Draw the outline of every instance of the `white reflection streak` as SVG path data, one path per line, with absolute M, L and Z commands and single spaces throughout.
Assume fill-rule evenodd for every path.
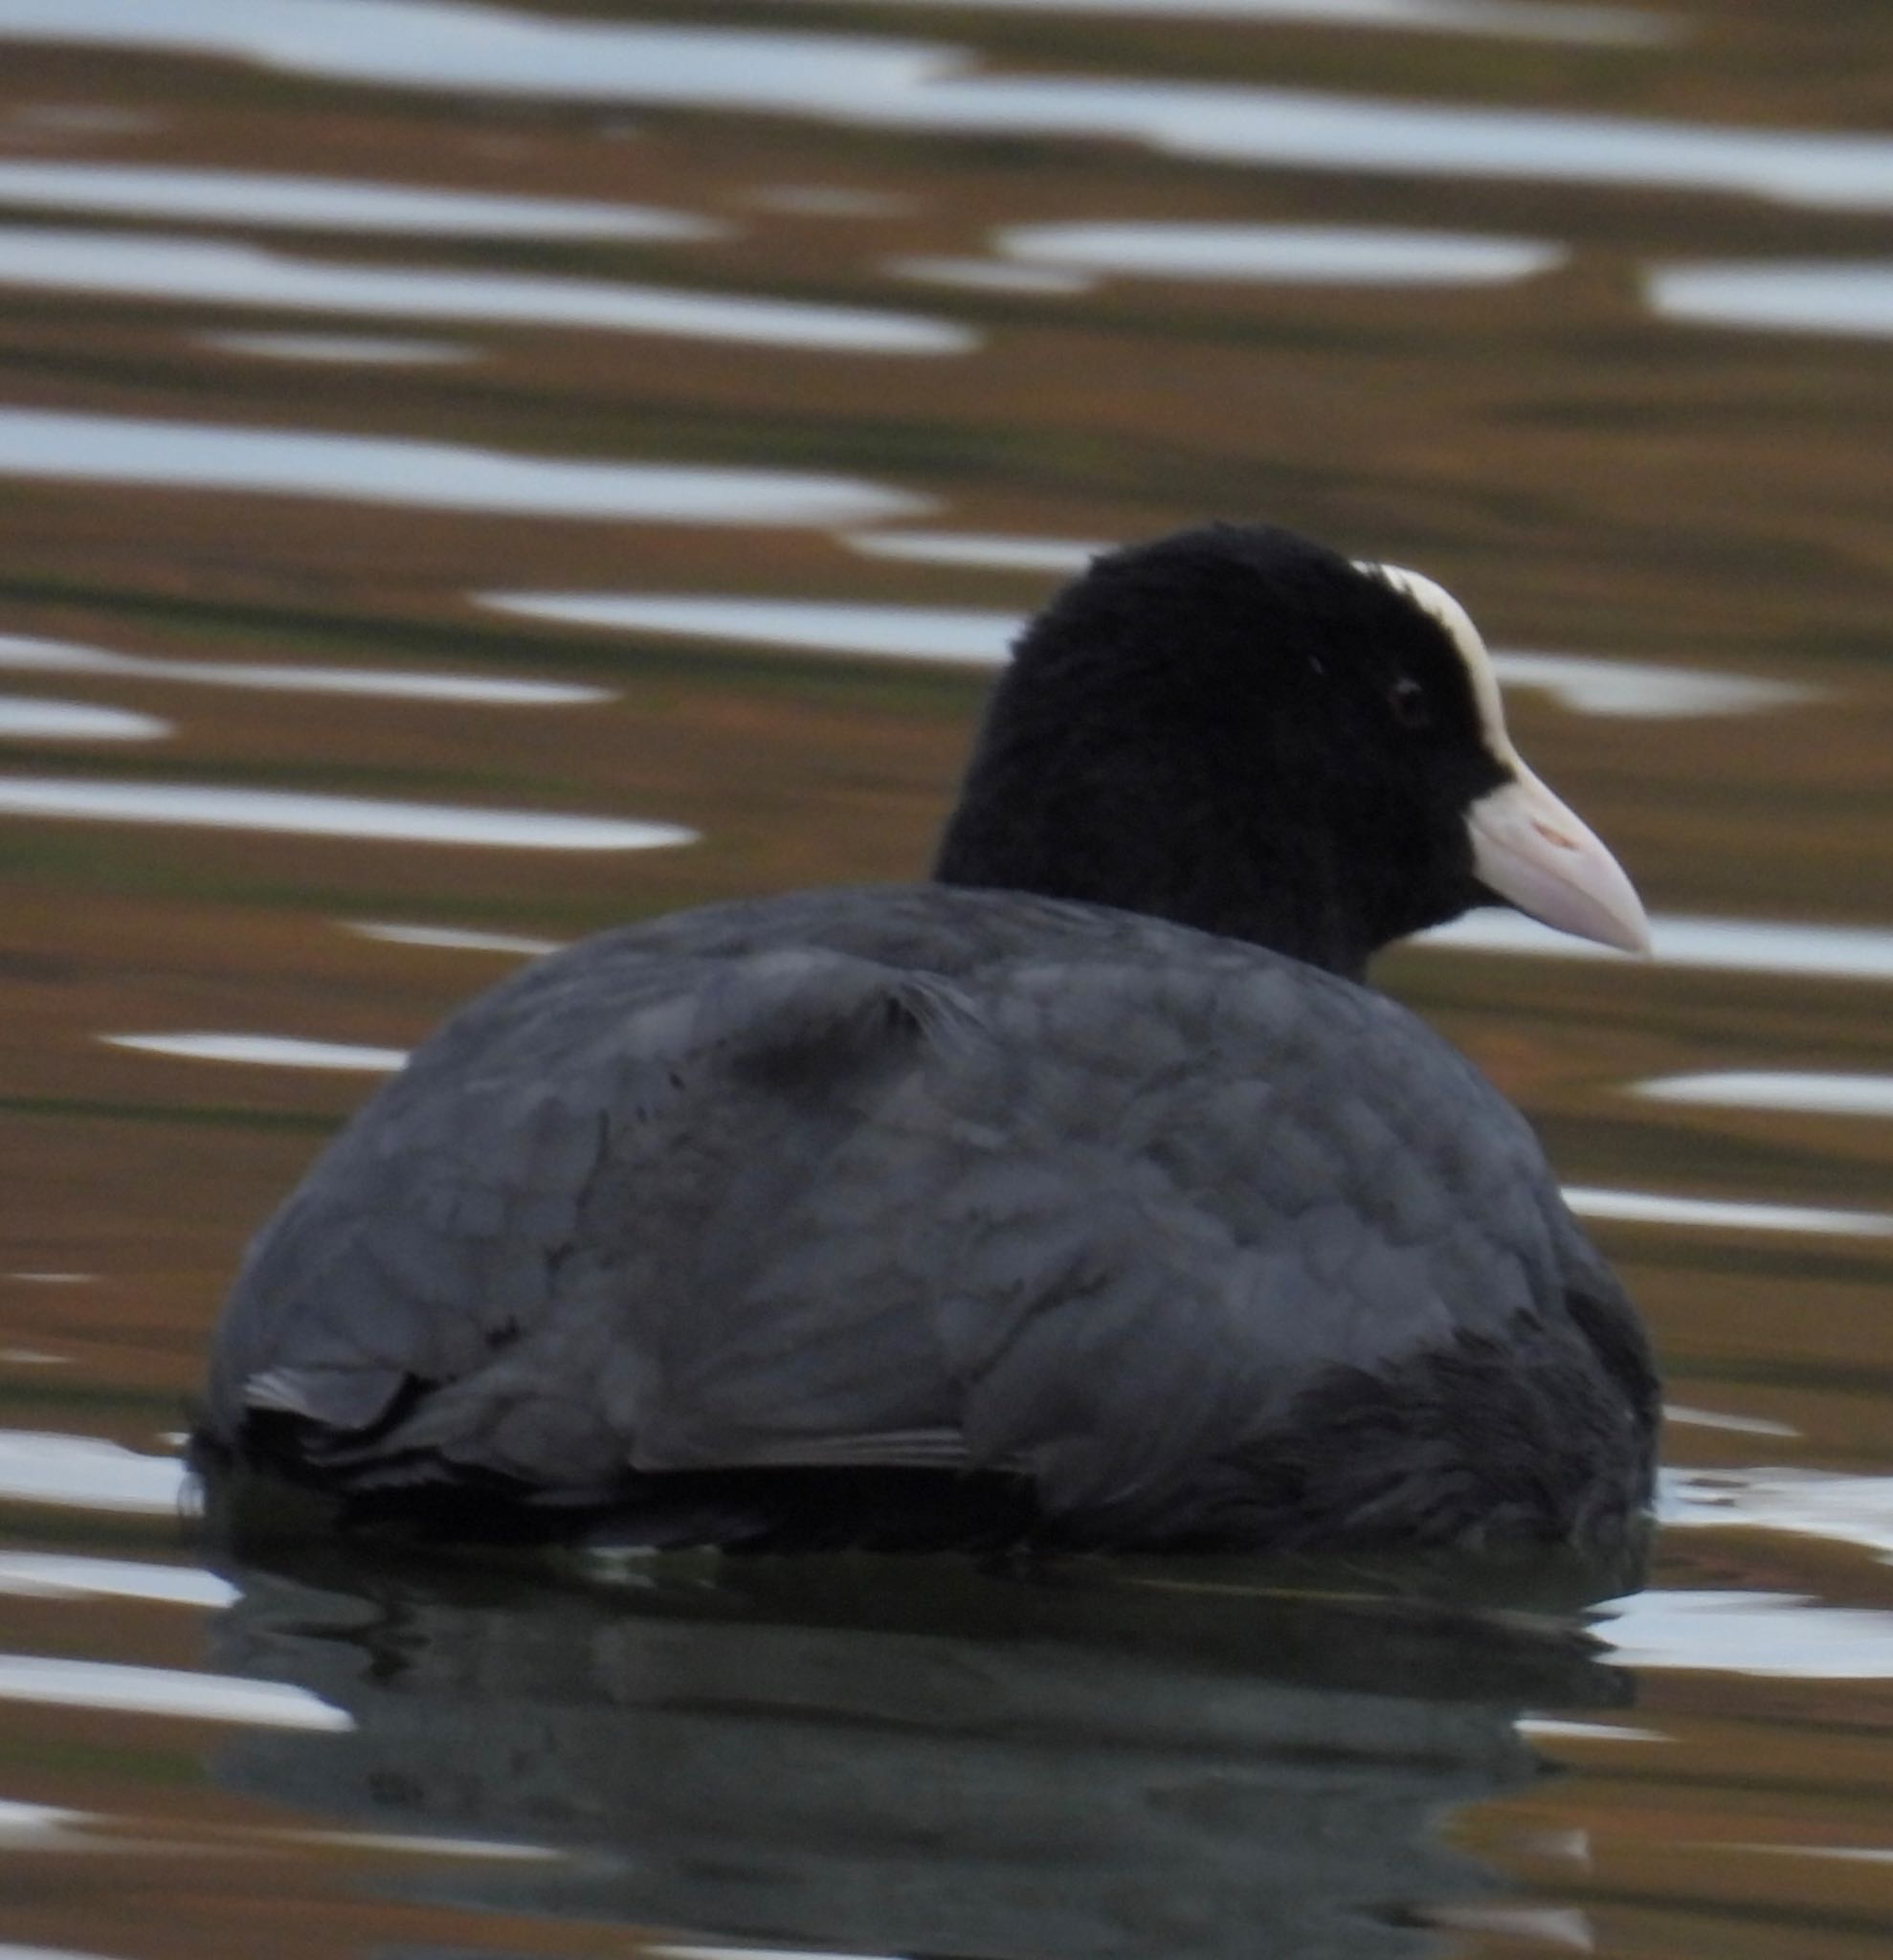
M 94 1821 L 93 1813 L 0 1797 L 0 1849 L 11 1851 L 85 1850 L 100 1848 L 84 1837 L 84 1827 Z M 0 1960 L 14 1960 L 17 1955 L 64 1953 L 64 1949 L 25 1949 L 0 1943 Z
M 449 927 L 373 922 L 342 922 L 345 929 L 374 941 L 432 948 L 476 951 L 531 957 L 557 951 L 565 942 L 519 935 Z
M 91 481 L 166 489 L 239 492 L 463 512 L 645 523 L 835 527 L 921 514 L 928 501 L 855 479 L 782 471 L 531 457 L 439 442 L 0 408 L 0 475 L 56 481 Z
M 133 741 L 161 739 L 175 732 L 170 723 L 155 717 L 106 706 L 30 697 L 0 695 L 0 740 L 39 741 Z
M 397 1855 L 485 1860 L 540 1862 L 566 1859 L 565 1851 L 534 1844 L 384 1832 L 230 1826 L 192 1821 L 188 1840 L 169 1836 L 172 1826 L 153 1819 L 0 1799 L 0 1849 L 76 1853 L 107 1852 L 120 1857 L 130 1851 L 173 1856 L 209 1854 L 220 1847 L 294 1846 L 370 1850 Z M 0 1960 L 22 1960 L 22 1956 L 46 1954 L 46 1960 L 85 1960 L 85 1956 L 48 1949 L 17 1948 L 0 1942 Z
M 1511 283 L 1555 269 L 1570 256 L 1564 247 L 1540 240 L 1387 227 L 1147 221 L 1033 224 L 1004 228 L 993 235 L 998 251 L 1015 259 L 1105 276 L 1218 283 L 1277 283 L 1320 286 L 1446 286 Z
M 1283 88 L 1052 74 L 991 76 L 972 72 L 969 52 L 952 45 L 857 35 L 692 29 L 559 19 L 447 0 L 377 0 L 374 34 L 364 34 L 354 0 L 197 0 L 188 9 L 152 8 L 147 0 L 0 0 L 0 35 L 82 45 L 132 46 L 243 59 L 268 69 L 373 85 L 790 115 L 902 130 L 1141 142 L 1159 151 L 1219 161 L 1345 171 L 1648 187 L 1755 195 L 1800 206 L 1860 210 L 1893 209 L 1893 142 L 1877 135 L 1750 128 L 1339 95 Z
M 0 1593 L 55 1598 L 97 1597 L 217 1609 L 229 1606 L 238 1597 L 237 1589 L 213 1573 L 192 1567 L 174 1567 L 68 1554 L 0 1550 Z
M 0 670 L 73 674 L 98 674 L 139 680 L 285 692 L 303 692 L 530 707 L 590 704 L 616 698 L 614 690 L 585 684 L 482 676 L 282 664 L 208 661 L 128 655 L 72 643 L 0 634 Z
M 756 33 L 724 27 L 709 32 L 563 20 L 451 0 L 376 0 L 373 35 L 364 33 L 359 0 L 196 0 L 188 8 L 153 8 L 147 0 L 0 0 L 0 34 L 78 45 L 126 46 L 249 61 L 262 68 L 345 80 L 457 93 L 479 92 L 735 108 L 771 101 L 818 102 L 838 111 L 864 99 L 904 100 L 913 89 L 962 65 L 958 49 L 845 35 Z
M 184 1502 L 189 1480 L 186 1468 L 176 1458 L 145 1456 L 102 1439 L 54 1433 L 0 1429 L 0 1497 L 14 1501 L 95 1510 L 177 1516 Z
M 1634 1726 L 1587 1722 L 1573 1719 L 1526 1716 L 1519 1719 L 1514 1725 L 1521 1733 L 1539 1740 L 1584 1740 L 1616 1742 L 1660 1743 L 1673 1739 L 1659 1730 Z
M 468 847 L 574 851 L 608 851 L 672 847 L 694 842 L 698 834 L 682 827 L 653 822 L 467 807 L 441 806 L 285 791 L 166 784 L 0 776 L 0 815 L 249 831 L 314 836 L 438 844 Z
M 1293 89 L 1037 75 L 953 78 L 919 88 L 909 104 L 859 109 L 853 120 L 975 133 L 1142 141 L 1159 152 L 1214 162 L 1419 176 L 1739 192 L 1804 208 L 1870 211 L 1893 207 L 1893 144 L 1881 137 L 1668 122 L 1612 116 L 1318 93 Z
M 1633 1093 L 1649 1099 L 1689 1104 L 1801 1113 L 1893 1117 L 1893 1076 L 1802 1072 L 1730 1071 L 1653 1079 L 1635 1085 Z
M 1893 337 L 1893 264 L 1881 261 L 1779 261 L 1703 263 L 1659 267 L 1645 275 L 1646 298 L 1653 310 L 1668 318 L 1726 327 L 1878 338 Z
M 1671 1195 L 1635 1191 L 1567 1187 L 1563 1194 L 1571 1211 L 1582 1216 L 1615 1221 L 1681 1226 L 1719 1231 L 1752 1231 L 1823 1236 L 1881 1237 L 1893 1236 L 1893 1214 L 1877 1213 Z
M 1715 1672 L 1794 1680 L 1893 1680 L 1893 1614 L 1870 1609 L 1828 1607 L 1808 1596 L 1742 1591 L 1670 1592 L 1653 1590 L 1611 1605 L 1592 1628 L 1619 1662 L 1640 1667 Z
M 911 562 L 1053 575 L 1076 575 L 1084 571 L 1095 557 L 1113 548 L 1108 543 L 968 533 L 885 530 L 846 534 L 841 541 L 852 550 L 872 557 Z
M 1684 1426 L 1694 1426 L 1733 1433 L 1797 1439 L 1803 1433 L 1792 1425 L 1765 1418 L 1743 1416 L 1666 1402 L 1663 1407 L 1663 1418 L 1666 1423 Z
M 1669 1470 L 1661 1474 L 1658 1511 L 1665 1527 L 1757 1528 L 1813 1537 L 1870 1550 L 1893 1564 L 1893 1477 L 1839 1474 L 1786 1466 L 1747 1470 L 1716 1471 Z
M 1670 916 L 1651 920 L 1654 962 L 1659 966 L 1814 977 L 1893 981 L 1893 930 L 1876 927 L 1806 924 L 1792 922 Z M 1460 951 L 1495 952 L 1561 959 L 1622 961 L 1632 957 L 1555 932 L 1516 913 L 1486 908 L 1416 937 L 1413 944 Z
M 340 315 L 390 316 L 458 323 L 582 328 L 831 351 L 905 355 L 961 354 L 976 346 L 979 336 L 951 323 L 883 311 L 554 277 L 451 270 L 427 271 L 300 260 L 255 246 L 203 239 L 0 226 L 0 284 L 32 289 Z
M 344 1072 L 387 1073 L 400 1069 L 407 1059 L 407 1050 L 274 1036 L 206 1033 L 182 1033 L 173 1035 L 110 1035 L 97 1037 L 105 1044 L 174 1058 L 253 1065 Z
M 985 666 L 1003 664 L 1023 617 L 1013 611 L 724 598 L 684 594 L 483 592 L 477 602 L 501 612 L 557 622 L 835 654 L 923 659 Z
M 342 1731 L 355 1726 L 351 1717 L 303 1688 L 287 1684 L 177 1670 L 26 1655 L 0 1655 L 0 1699 L 33 1704 L 300 1730 Z
M 1502 683 L 1510 688 L 1528 688 L 1548 693 L 1568 708 L 1593 716 L 1675 719 L 1762 711 L 1815 698 L 1818 689 L 1762 677 L 1706 671 L 1641 661 L 1535 652 L 1494 650 L 1491 663 Z
M 726 235 L 728 226 L 691 214 L 650 207 L 217 168 L 33 160 L 0 162 L 0 205 L 345 232 L 495 238 L 696 241 Z

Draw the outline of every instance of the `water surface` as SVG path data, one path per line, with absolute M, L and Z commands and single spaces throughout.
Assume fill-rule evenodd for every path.
M 1893 1923 L 1893 735 L 1884 520 L 1888 417 L 1884 11 L 1465 0 L 0 0 L 0 1950 L 108 1956 L 785 1952 L 978 1957 L 1335 1954 L 1867 1960 Z M 1273 519 L 1443 579 L 1497 647 L 1520 746 L 1623 856 L 1651 902 L 1657 957 L 1638 964 L 1485 913 L 1388 958 L 1379 977 L 1467 1049 L 1540 1124 L 1570 1196 L 1648 1312 L 1670 1380 L 1662 1521 L 1645 1583 L 1532 1569 L 1481 1576 L 1188 1564 L 993 1574 L 945 1563 L 636 1561 L 546 1571 L 335 1550 L 300 1516 L 249 1519 L 236 1548 L 189 1532 L 179 1446 L 215 1307 L 243 1244 L 333 1126 L 456 1000 L 590 928 L 734 893 L 910 877 L 924 863 L 982 693 L 1019 618 L 1099 547 L 1209 516 Z

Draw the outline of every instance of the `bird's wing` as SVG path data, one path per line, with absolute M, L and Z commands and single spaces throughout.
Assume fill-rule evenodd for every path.
M 1204 1506 L 1205 1480 L 1295 1428 L 1301 1398 L 1335 1381 L 1389 1381 L 1468 1340 L 1499 1351 L 1563 1316 L 1558 1192 L 1528 1126 L 1459 1055 L 1392 1001 L 1278 962 L 1185 969 L 1099 960 L 1015 969 L 989 1001 L 997 1049 L 1031 1055 L 1031 1104 L 1050 1134 L 1015 1137 L 1009 1151 L 961 1166 L 933 1199 L 927 1234 L 946 1281 L 930 1309 L 962 1394 L 969 1460 L 1027 1469 L 1048 1512 L 1104 1524 L 1107 1536 L 1129 1540 Z
M 758 1258 L 782 1253 L 776 1223 L 912 1063 L 917 1048 L 954 1041 L 968 1010 L 947 984 L 812 947 L 705 960 L 639 957 L 621 941 L 600 941 L 530 969 L 454 1017 L 346 1127 L 249 1252 L 216 1340 L 209 1415 L 213 1434 L 235 1435 L 249 1411 L 282 1411 L 332 1432 L 335 1449 L 393 1475 L 433 1455 L 546 1483 L 589 1482 L 634 1459 L 683 1459 L 702 1446 L 671 1411 L 685 1409 L 709 1324 L 754 1291 Z M 859 1413 L 884 1400 L 889 1450 L 940 1459 L 939 1423 L 912 1413 L 911 1360 L 858 1335 L 874 1309 L 874 1192 L 831 1192 L 821 1225 L 821 1311 L 779 1328 L 749 1319 L 750 1365 L 767 1371 L 769 1348 L 791 1347 L 803 1396 L 819 1397 L 825 1370 L 841 1372 L 853 1418 L 836 1445 L 867 1452 Z M 730 1327 L 724 1352 L 741 1374 L 744 1330 Z
M 1097 952 L 1011 962 L 955 983 L 820 947 L 654 960 L 607 940 L 547 963 L 456 1016 L 349 1127 L 252 1252 L 220 1335 L 212 1425 L 233 1435 L 252 1409 L 299 1414 L 323 1431 L 331 1474 L 365 1484 L 494 1471 L 549 1494 L 603 1491 L 622 1472 L 811 1463 L 987 1468 L 1029 1475 L 1050 1507 L 1065 1515 L 1158 1516 L 1198 1467 L 1267 1428 L 1311 1382 L 1339 1368 L 1370 1371 L 1534 1306 L 1556 1263 L 1547 1244 L 1543 1162 L 1516 1116 L 1430 1033 L 1384 1000 L 1279 963 L 1213 959 L 1194 971 Z

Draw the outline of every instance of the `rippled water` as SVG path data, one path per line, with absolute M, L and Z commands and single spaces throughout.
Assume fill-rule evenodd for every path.
M 1643 6 L 1483 0 L 758 0 L 481 8 L 447 0 L 0 0 L 0 1954 L 803 1954 L 1867 1956 L 1893 1931 L 1893 894 L 1886 540 L 1893 22 L 1866 0 Z M 1211 514 L 1271 518 L 1444 578 L 1488 630 L 1526 752 L 1620 850 L 1652 903 L 1658 959 L 1640 966 L 1484 914 L 1389 958 L 1382 973 L 1526 1105 L 1658 1332 L 1671 1384 L 1662 1527 L 1648 1588 L 1582 1615 L 1556 1572 L 1512 1573 L 1483 1605 L 1373 1575 L 1186 1563 L 999 1578 L 941 1563 L 665 1561 L 554 1574 L 343 1553 L 281 1528 L 236 1557 L 186 1534 L 177 1448 L 209 1323 L 240 1247 L 333 1124 L 450 1004 L 533 953 L 604 924 L 728 893 L 909 875 L 924 862 L 985 680 L 1018 617 L 1099 545 Z

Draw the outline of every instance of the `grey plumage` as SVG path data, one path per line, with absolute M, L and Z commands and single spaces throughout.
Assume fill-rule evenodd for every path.
M 1654 1386 L 1628 1304 L 1572 1223 L 1526 1123 L 1461 1057 L 1390 999 L 1266 949 L 1099 906 L 937 886 L 815 894 L 719 906 L 606 934 L 528 968 L 452 1018 L 350 1124 L 250 1252 L 216 1342 L 207 1429 L 233 1445 L 257 1411 L 290 1415 L 323 1480 L 353 1493 L 487 1478 L 563 1503 L 605 1503 L 637 1474 L 829 1465 L 1008 1475 L 1031 1489 L 1036 1535 L 1080 1544 L 1578 1535 L 1615 1528 L 1646 1500 Z

